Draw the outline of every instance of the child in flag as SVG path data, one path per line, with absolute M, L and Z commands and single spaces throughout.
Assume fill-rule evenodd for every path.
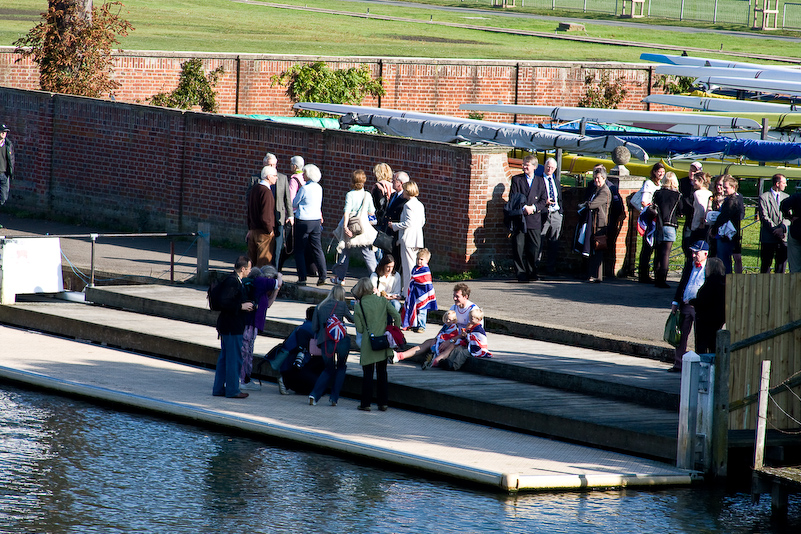
M 407 291 L 406 306 L 402 322 L 402 330 L 410 329 L 416 332 L 425 332 L 427 315 L 428 310 L 436 310 L 437 306 L 431 272 L 428 266 L 431 256 L 429 249 L 423 248 L 418 251 L 416 265 L 411 272 L 411 276 Z

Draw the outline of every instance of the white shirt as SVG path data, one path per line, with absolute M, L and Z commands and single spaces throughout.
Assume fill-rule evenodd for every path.
M 705 281 L 705 268 L 706 262 L 703 262 L 701 266 L 697 267 L 694 265 L 682 297 L 683 302 L 687 303 L 697 296 L 698 291 Z
M 554 203 L 548 206 L 548 211 L 550 212 L 559 211 L 558 196 L 558 191 L 555 184 L 555 180 L 552 174 L 549 176 L 543 176 L 545 181 L 546 191 L 550 200 L 552 194 L 552 197 Z

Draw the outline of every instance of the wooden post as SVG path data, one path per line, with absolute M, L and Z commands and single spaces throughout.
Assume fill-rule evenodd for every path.
M 761 375 L 760 388 L 758 400 L 758 412 L 755 447 L 754 454 L 754 462 L 753 469 L 758 470 L 764 466 L 764 454 L 767 420 L 767 413 L 769 396 L 771 360 L 763 360 L 761 366 Z
M 209 268 L 210 244 L 210 223 L 206 222 L 198 223 L 197 256 L 197 263 L 196 284 L 205 284 L 208 282 Z
M 676 466 L 683 469 L 695 469 L 695 448 L 697 429 L 698 403 L 698 397 L 700 366 L 700 358 L 696 353 L 691 351 L 684 354 L 682 361 L 682 370 L 680 390 L 680 407 Z
M 727 330 L 720 330 L 717 332 L 716 343 L 715 368 L 712 433 L 712 475 L 716 477 L 727 477 L 728 452 L 729 390 L 729 378 L 731 333 Z

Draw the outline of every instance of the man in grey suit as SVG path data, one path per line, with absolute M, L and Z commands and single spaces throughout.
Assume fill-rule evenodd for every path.
M 285 257 L 283 253 L 283 248 L 287 231 L 287 227 L 293 223 L 293 216 L 292 205 L 287 176 L 281 173 L 277 173 L 277 179 L 273 188 L 273 192 L 275 200 L 275 245 L 274 264 L 280 273 Z M 267 153 L 263 159 L 263 165 L 277 169 L 277 157 L 271 153 Z
M 787 232 L 789 221 L 784 219 L 780 210 L 780 204 L 789 195 L 784 193 L 787 183 L 786 177 L 781 174 L 775 174 L 772 179 L 772 188 L 759 196 L 758 211 L 761 227 L 760 233 L 761 253 L 761 273 L 768 273 L 775 257 L 774 273 L 784 273 L 787 260 Z

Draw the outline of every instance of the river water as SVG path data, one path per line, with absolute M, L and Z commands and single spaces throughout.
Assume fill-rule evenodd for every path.
M 749 494 L 709 488 L 677 488 L 654 491 L 627 490 L 506 495 L 463 486 L 456 482 L 391 471 L 307 450 L 297 450 L 289 443 L 269 443 L 142 415 L 109 410 L 78 400 L 0 384 L 0 533 L 264 533 L 271 532 L 392 533 L 447 532 L 470 533 L 801 533 L 801 498 L 791 497 L 790 521 L 782 525 L 771 521 L 768 497 L 752 507 Z

